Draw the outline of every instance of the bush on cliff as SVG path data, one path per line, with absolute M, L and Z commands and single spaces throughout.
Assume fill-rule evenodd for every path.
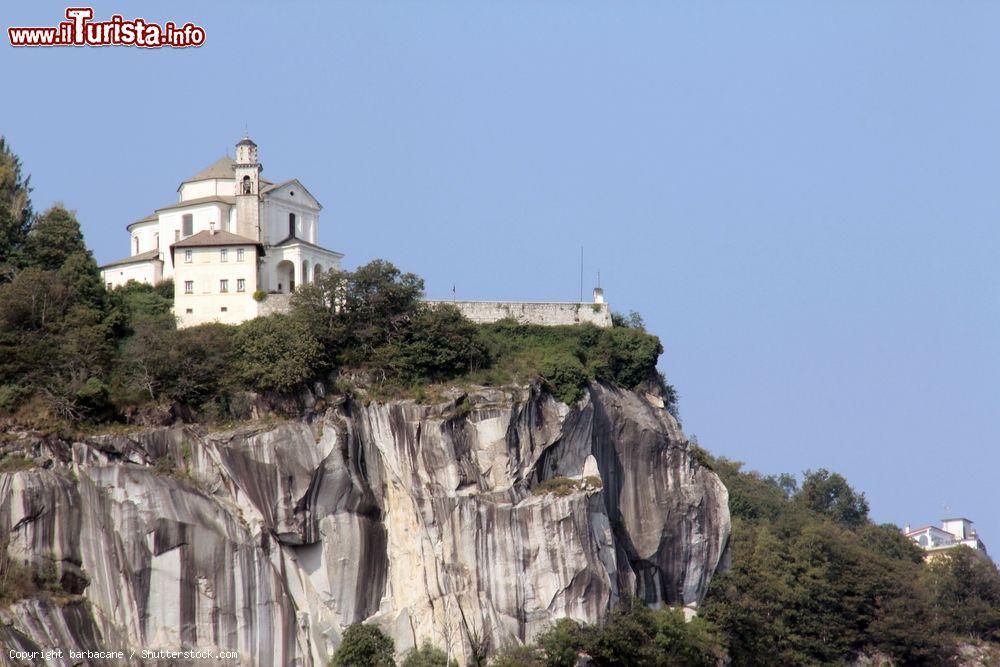
M 453 660 L 449 663 L 447 655 L 444 651 L 434 646 L 425 640 L 421 646 L 410 649 L 404 657 L 401 667 L 457 667 L 457 661 Z
M 341 644 L 336 651 L 330 663 L 331 667 L 395 667 L 394 654 L 395 649 L 393 640 L 385 634 L 374 624 L 358 624 L 350 625 L 344 633 Z
M 429 306 L 421 302 L 424 281 L 412 273 L 403 273 L 389 262 L 376 260 L 352 272 L 327 272 L 315 284 L 304 286 L 297 291 L 292 300 L 294 316 L 307 323 L 312 334 L 324 348 L 323 369 L 354 368 L 368 370 L 379 382 L 403 386 L 415 383 L 446 381 L 486 364 L 485 350 L 477 337 L 477 327 L 451 306 Z
M 501 652 L 490 665 L 536 665 L 550 667 L 574 667 L 583 654 L 594 667 L 658 667 L 662 665 L 683 665 L 687 667 L 712 667 L 725 659 L 725 648 L 712 624 L 699 617 L 687 623 L 681 610 L 666 608 L 655 610 L 632 598 L 625 598 L 611 614 L 607 622 L 600 626 L 582 625 L 570 619 L 561 619 L 537 637 L 534 644 L 514 647 Z
M 291 392 L 316 375 L 322 352 L 319 341 L 312 336 L 307 324 L 299 318 L 279 314 L 247 321 L 236 328 L 232 340 L 233 351 L 236 360 L 235 369 L 239 379 L 247 386 L 259 391 Z
M 589 324 L 562 326 L 521 325 L 512 319 L 480 326 L 480 332 L 491 364 L 479 372 L 471 373 L 472 381 L 488 384 L 502 384 L 510 382 L 524 382 L 540 376 L 554 394 L 566 403 L 574 403 L 582 394 L 582 390 L 588 380 L 600 380 L 629 389 L 657 376 L 656 363 L 663 349 L 658 338 L 640 329 L 613 327 L 605 330 Z M 672 403 L 674 394 L 672 388 L 663 383 L 668 403 Z
M 674 664 L 688 667 L 715 666 L 724 655 L 724 651 L 709 622 L 700 618 L 688 623 L 680 610 L 668 608 L 653 610 L 635 600 L 625 599 L 613 613 L 610 622 L 603 627 L 590 629 L 583 634 L 583 649 L 597 667 L 651 667 Z

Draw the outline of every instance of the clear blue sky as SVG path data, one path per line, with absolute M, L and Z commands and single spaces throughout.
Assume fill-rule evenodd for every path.
M 574 300 L 579 288 L 579 248 L 585 246 L 588 290 L 598 269 L 614 309 L 640 311 L 667 348 L 661 367 L 680 392 L 684 428 L 710 450 L 770 473 L 828 466 L 868 494 L 877 521 L 934 522 L 946 511 L 975 519 L 986 544 L 1000 552 L 996 481 L 1000 460 L 1000 78 L 1000 6 L 983 2 L 788 2 L 745 3 L 531 2 L 376 3 L 95 3 L 96 15 L 199 22 L 208 31 L 205 47 L 184 51 L 144 51 L 128 48 L 23 50 L 0 47 L 3 96 L 0 126 L 32 174 L 39 209 L 59 200 L 76 210 L 100 262 L 128 254 L 125 224 L 175 200 L 177 184 L 220 156 L 249 126 L 270 179 L 299 177 L 324 205 L 320 242 L 345 253 L 348 268 L 382 256 L 425 277 L 429 297 L 494 298 Z M 56 24 L 66 4 L 24 1 L 4 11 L 4 26 Z

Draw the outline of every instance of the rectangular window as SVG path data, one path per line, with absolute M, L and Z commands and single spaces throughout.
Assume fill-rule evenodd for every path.
M 289 213 L 289 237 L 295 237 L 296 233 L 296 217 L 294 213 Z
M 189 249 L 190 250 L 185 250 L 184 257 L 185 264 L 186 263 L 190 263 L 194 260 L 192 260 L 193 256 L 193 251 Z
M 225 293 L 229 292 L 228 291 L 228 279 L 221 279 L 220 282 L 220 292 Z
M 182 217 L 182 233 L 185 237 L 193 235 L 193 214 L 184 214 Z
M 245 279 L 237 279 L 237 292 L 245 292 Z
M 185 294 L 192 294 L 193 292 L 193 281 L 186 281 L 185 280 L 184 285 Z
M 244 261 L 244 257 L 245 251 L 243 248 L 238 248 L 237 251 L 237 261 L 240 262 Z
M 187 308 L 185 312 L 187 313 L 185 314 L 191 314 L 193 313 L 193 309 L 189 308 Z
M 109 282 L 107 284 L 107 290 L 110 291 L 113 289 L 113 284 Z
M 228 250 L 224 248 L 220 250 L 220 261 L 223 262 L 227 262 L 228 260 Z
M 226 307 L 221 307 L 220 310 L 222 312 L 227 312 L 228 310 L 228 308 Z
M 176 242 L 180 240 L 180 230 L 175 230 L 174 235 L 174 241 Z

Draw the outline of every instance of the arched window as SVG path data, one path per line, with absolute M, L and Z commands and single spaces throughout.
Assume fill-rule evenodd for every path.
M 289 237 L 296 237 L 296 217 L 294 213 L 289 213 Z
M 252 185 L 250 177 L 247 175 L 242 178 L 242 194 L 252 194 Z
M 918 543 L 923 547 L 927 547 L 928 545 L 928 540 L 926 535 L 921 535 L 918 539 Z
M 134 241 L 134 253 L 132 254 L 139 254 L 139 239 L 138 235 L 133 237 Z

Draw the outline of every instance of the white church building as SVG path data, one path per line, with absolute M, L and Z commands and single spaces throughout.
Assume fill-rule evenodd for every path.
M 324 271 L 339 270 L 343 255 L 318 245 L 318 224 L 321 205 L 297 178 L 274 184 L 263 177 L 256 144 L 247 136 L 236 145 L 236 159 L 224 156 L 178 186 L 178 202 L 156 209 L 153 213 L 126 226 L 130 234 L 130 256 L 100 267 L 103 279 L 109 290 L 131 281 L 153 284 L 173 278 L 178 326 L 191 326 L 208 322 L 239 323 L 264 312 L 260 297 L 266 294 L 290 294 L 296 286 L 312 282 Z
M 318 224 L 321 205 L 297 178 L 276 184 L 263 178 L 256 144 L 247 136 L 236 145 L 235 159 L 224 156 L 178 186 L 178 201 L 157 209 L 151 214 L 126 226 L 130 234 L 130 256 L 101 266 L 102 277 L 109 291 L 132 281 L 153 284 L 172 279 L 174 284 L 174 310 L 179 328 L 214 322 L 236 324 L 258 316 L 288 310 L 289 296 L 297 286 L 314 282 L 323 271 L 340 270 L 342 254 L 319 246 Z M 431 304 L 445 303 L 454 306 L 475 323 L 512 319 L 524 324 L 563 325 L 589 323 L 599 327 L 612 327 L 612 315 L 600 286 L 593 291 L 593 302 L 575 301 L 427 301 Z

